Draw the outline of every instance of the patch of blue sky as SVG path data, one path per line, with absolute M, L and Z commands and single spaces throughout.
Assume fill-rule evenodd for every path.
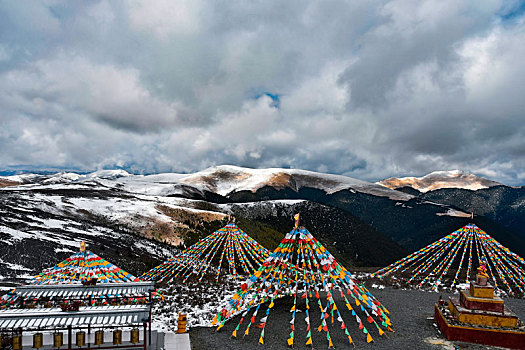
M 256 94 L 254 97 L 254 99 L 258 99 L 263 96 L 266 96 L 270 97 L 272 101 L 271 106 L 271 107 L 280 108 L 280 95 L 275 93 L 265 92 L 261 92 L 263 93 Z
M 525 0 L 519 0 L 503 6 L 499 13 L 499 16 L 503 22 L 507 22 L 514 21 L 521 17 L 525 16 Z

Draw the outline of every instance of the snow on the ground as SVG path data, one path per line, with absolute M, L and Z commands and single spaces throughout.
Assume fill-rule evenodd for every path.
M 358 191 L 399 200 L 407 200 L 413 198 L 413 196 L 402 192 L 393 190 L 377 184 L 341 175 L 328 174 L 298 169 L 270 168 L 266 169 L 254 169 L 228 165 L 223 165 L 209 168 L 192 174 L 167 173 L 148 175 L 132 175 L 123 170 L 104 170 L 88 174 L 60 173 L 52 175 L 42 175 L 28 174 L 5 177 L 5 179 L 25 184 L 8 188 L 12 190 L 32 188 L 37 189 L 46 188 L 61 189 L 85 186 L 89 184 L 99 184 L 105 187 L 119 189 L 134 193 L 163 196 L 178 194 L 184 194 L 188 191 L 210 191 L 224 196 L 239 191 L 254 191 L 268 184 L 277 188 L 291 187 L 295 190 L 305 187 L 318 188 L 328 193 L 333 193 L 341 190 Z M 293 176 L 293 182 L 288 181 Z
M 117 178 L 133 176 L 133 175 L 124 170 L 120 169 L 116 169 L 112 170 L 101 170 L 90 173 L 85 175 L 80 178 L 84 179 L 117 179 Z
M 451 342 L 445 339 L 433 337 L 428 337 L 424 339 L 424 343 L 425 342 L 429 344 L 436 345 L 441 347 L 441 349 L 448 350 L 454 350 L 458 348 Z
M 61 220 L 51 219 L 40 219 L 44 226 L 50 228 L 59 228 L 59 229 L 63 228 L 66 223 L 67 225 L 67 222 Z
M 29 184 L 24 184 L 20 185 L 0 188 L 0 191 L 10 191 L 33 190 L 39 190 L 43 189 L 50 190 L 57 190 L 88 189 L 93 189 L 90 186 L 82 184 L 65 184 L 61 183 L 55 184 L 37 184 L 31 183 Z
M 384 289 L 385 287 L 385 286 L 381 284 L 379 285 L 374 283 L 371 287 L 375 289 Z
M 49 178 L 42 181 L 42 183 L 47 184 L 51 184 L 76 181 L 81 178 L 82 178 L 82 175 L 75 173 L 58 173 Z
M 470 288 L 470 284 L 469 282 L 465 282 L 463 283 L 459 283 L 455 285 L 455 288 L 458 290 L 466 290 Z
M 12 175 L 8 176 L 3 176 L 0 178 L 7 180 L 15 182 L 23 183 L 24 182 L 30 182 L 35 180 L 36 179 L 41 177 L 41 175 L 29 173 L 25 173 L 27 174 Z
M 242 207 L 246 209 L 252 209 L 257 207 L 261 205 L 261 202 L 246 202 L 236 203 L 218 204 L 214 205 L 222 212 L 230 213 L 233 207 Z M 264 200 L 264 206 L 266 210 L 272 210 L 276 208 L 281 205 L 290 206 L 302 203 L 308 201 L 304 200 Z M 274 208 L 269 209 L 271 205 Z
M 340 175 L 329 174 L 297 169 L 271 168 L 263 169 L 254 169 L 228 165 L 224 165 L 209 168 L 182 178 L 180 182 L 205 190 L 211 191 L 225 196 L 233 192 L 244 191 L 254 191 L 266 185 L 270 184 L 277 187 L 283 187 L 287 186 L 287 177 L 295 175 L 295 185 L 297 190 L 305 186 L 313 187 L 321 189 L 330 194 L 345 189 L 351 189 L 380 196 L 385 196 L 393 199 L 406 200 L 413 198 L 413 196 L 402 192 L 392 190 L 380 185 Z
M 12 245 L 14 240 L 32 239 L 52 242 L 58 245 L 74 247 L 77 248 L 80 244 L 81 239 L 75 240 L 68 237 L 66 240 L 62 235 L 49 233 L 50 232 L 42 232 L 37 230 L 23 231 L 17 230 L 4 226 L 0 226 L 0 232 L 8 234 L 10 237 L 3 239 L 0 238 L 0 243 L 5 244 Z
M 191 282 L 185 283 L 175 281 L 173 284 L 160 290 L 165 298 L 165 300 L 154 303 L 152 326 L 155 329 L 162 331 L 176 331 L 177 327 L 177 321 L 179 313 L 183 313 L 187 314 L 187 328 L 200 326 L 205 327 L 210 327 L 214 316 L 222 310 L 240 287 L 244 280 L 226 279 L 218 283 L 209 281 L 205 281 L 198 283 Z
M 0 259 L 0 265 L 1 265 L 3 269 L 7 269 L 9 270 L 16 271 L 18 275 L 25 276 L 30 275 L 27 273 L 32 271 L 31 269 L 25 266 L 19 264 L 13 263 Z M 2 280 L 6 279 L 6 277 L 2 275 L 0 275 L 0 280 Z
M 409 186 L 421 192 L 426 192 L 443 188 L 458 188 L 472 190 L 478 190 L 487 188 L 501 184 L 460 170 L 452 170 L 450 171 L 436 171 L 421 177 L 390 178 L 376 183 L 391 188 L 397 188 L 405 186 Z
M 169 257 L 173 256 L 173 251 L 168 249 L 164 246 L 160 246 L 153 243 L 154 242 L 143 240 L 145 241 L 138 241 L 138 240 L 132 243 L 135 248 L 135 249 L 144 251 L 153 252 L 158 256 Z
M 55 253 L 57 253 L 64 252 L 73 254 L 77 252 L 76 251 L 72 249 L 69 249 L 65 247 L 58 247 L 54 249 Z
M 449 208 L 446 213 L 436 213 L 436 215 L 441 216 L 462 217 L 465 218 L 471 217 L 471 214 L 466 213 L 461 211 Z
M 68 202 L 78 209 L 82 209 L 97 215 L 109 217 L 110 219 L 126 223 L 130 223 L 138 217 L 145 217 L 154 218 L 164 222 L 168 222 L 172 220 L 167 216 L 156 209 L 156 203 L 151 201 L 143 201 L 134 199 L 112 198 L 68 198 Z
M 11 263 L 0 260 L 0 263 L 5 265 L 10 269 L 15 270 L 26 271 L 30 271 L 32 270 L 22 265 L 14 263 Z

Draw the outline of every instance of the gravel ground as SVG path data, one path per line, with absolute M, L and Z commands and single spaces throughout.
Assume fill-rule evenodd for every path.
M 465 349 L 495 349 L 479 345 L 444 341 L 434 325 L 433 315 L 434 305 L 440 294 L 416 290 L 384 289 L 371 289 L 372 294 L 389 309 L 395 333 L 386 332 L 385 336 L 380 337 L 375 326 L 369 324 L 364 316 L 360 317 L 376 342 L 367 344 L 366 337 L 359 329 L 354 319 L 341 300 L 335 300 L 356 346 L 365 349 L 452 349 L 456 348 Z M 240 315 L 227 322 L 221 331 L 217 333 L 214 328 L 195 327 L 190 330 L 191 348 L 196 350 L 205 349 L 251 349 L 258 348 L 260 329 L 252 325 L 249 335 L 242 339 L 247 322 L 243 322 L 237 339 L 230 339 L 231 334 L 239 322 Z M 270 313 L 265 331 L 265 349 L 289 349 L 286 343 L 290 331 L 291 314 L 289 310 L 293 304 L 292 297 L 286 297 L 275 302 L 275 306 Z M 311 349 L 305 343 L 306 327 L 303 300 L 298 301 L 298 309 L 303 311 L 296 314 L 295 349 Z M 329 330 L 335 348 L 352 348 L 336 320 L 334 325 L 329 324 Z M 525 300 L 519 299 L 505 299 L 505 304 L 518 315 L 520 319 L 525 320 Z M 326 333 L 318 333 L 316 329 L 312 329 L 313 342 L 314 348 L 327 348 Z M 310 302 L 310 318 L 312 327 L 318 327 L 320 314 L 316 305 Z M 267 307 L 261 307 L 256 318 L 256 323 L 264 314 Z M 443 294 L 444 300 L 449 295 Z

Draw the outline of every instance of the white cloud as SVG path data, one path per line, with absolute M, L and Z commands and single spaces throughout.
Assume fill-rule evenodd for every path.
M 200 15 L 202 5 L 199 0 L 179 0 L 175 2 L 167 0 L 158 0 L 153 3 L 146 0 L 134 0 L 129 3 L 129 16 L 132 27 L 137 30 L 151 32 L 162 40 L 167 39 L 168 36 L 174 34 L 191 34 L 197 32 L 200 28 L 202 19 Z
M 85 115 L 116 127 L 141 132 L 146 132 L 177 123 L 177 110 L 178 104 L 174 102 L 168 103 L 152 95 L 140 82 L 138 69 L 130 68 L 121 68 L 110 65 L 95 64 L 77 55 L 61 53 L 55 57 L 45 60 L 38 60 L 20 69 L 11 70 L 1 75 L 0 90 L 3 96 L 14 95 L 19 101 L 18 107 L 23 108 L 22 112 L 32 114 L 41 118 L 71 118 L 80 111 Z M 58 107 L 63 111 L 56 114 L 50 111 L 54 107 Z
M 407 0 L 352 2 L 345 1 L 319 2 L 289 1 L 285 2 L 141 1 L 102 1 L 81 3 L 39 2 L 32 9 L 12 2 L 0 3 L 2 14 L 0 48 L 0 148 L 0 166 L 16 165 L 59 166 L 88 170 L 119 165 L 136 172 L 167 171 L 189 171 L 224 163 L 252 166 L 289 166 L 339 173 L 372 180 L 397 175 L 419 175 L 439 169 L 471 169 L 514 184 L 522 182 L 525 165 L 525 101 L 521 98 L 525 76 L 525 26 L 522 15 L 508 23 L 498 17 L 511 8 L 496 1 L 417 1 Z

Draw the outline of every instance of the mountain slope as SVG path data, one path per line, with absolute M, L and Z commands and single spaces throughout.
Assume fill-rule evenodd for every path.
M 292 169 L 251 169 L 220 165 L 194 174 L 133 175 L 121 170 L 96 172 L 89 174 L 62 173 L 41 175 L 30 174 L 2 177 L 10 183 L 0 191 L 0 277 L 27 275 L 61 260 L 77 249 L 79 240 L 85 239 L 92 250 L 137 276 L 174 252 L 173 246 L 188 246 L 225 224 L 229 213 L 235 215 L 245 230 L 272 251 L 293 223 L 292 215 L 301 212 L 301 222 L 331 250 L 335 256 L 349 266 L 362 265 L 376 266 L 387 265 L 410 251 L 416 250 L 469 223 L 468 213 L 474 210 L 476 223 L 503 244 L 520 255 L 525 255 L 525 244 L 520 236 L 524 229 L 524 189 L 501 186 L 494 186 L 476 191 L 459 189 L 439 189 L 422 193 L 408 186 L 399 191 L 347 177 Z M 42 253 L 31 261 L 27 258 L 41 249 Z
M 473 191 L 458 189 L 442 189 L 422 194 L 420 198 L 454 206 L 468 212 L 472 212 L 477 216 L 485 216 L 506 229 L 517 234 L 525 239 L 525 187 L 520 187 L 496 186 L 490 188 Z
M 254 192 L 248 191 L 238 192 L 230 195 L 230 199 L 237 203 L 242 202 L 250 202 L 266 200 L 291 199 L 301 199 L 326 205 L 342 210 L 361 220 L 408 250 L 418 249 L 438 238 L 450 228 L 458 229 L 465 220 L 466 213 L 451 210 L 449 206 L 438 204 L 414 198 L 407 201 L 395 201 L 385 197 L 380 197 L 350 190 L 343 190 L 330 194 L 316 188 L 303 187 L 298 191 L 294 191 L 288 188 L 277 190 L 272 187 L 266 186 Z
M 411 187 L 421 192 L 426 192 L 444 188 L 460 188 L 473 190 L 477 190 L 491 187 L 501 185 L 500 183 L 493 181 L 468 173 L 458 170 L 451 171 L 436 171 L 422 177 L 389 178 L 376 183 L 392 189 L 397 189 L 403 187 Z
M 269 225 L 280 233 L 279 240 L 283 238 L 285 234 L 291 230 L 291 219 L 295 213 L 300 213 L 300 224 L 305 226 L 319 240 L 328 248 L 333 255 L 347 266 L 382 266 L 391 261 L 395 261 L 407 254 L 407 250 L 356 217 L 343 210 L 313 202 L 305 201 L 284 201 L 266 201 L 230 204 L 224 205 L 235 217 Z M 279 243 L 275 241 L 275 246 Z
M 190 198 L 139 194 L 127 192 L 115 183 L 119 178 L 90 180 L 81 182 L 67 180 L 63 183 L 47 180 L 58 177 L 48 177 L 37 183 L 3 188 L 0 193 L 0 281 L 26 278 L 62 260 L 78 250 L 80 240 L 85 240 L 91 250 L 117 265 L 136 275 L 140 274 L 175 253 L 173 246 L 188 246 L 219 228 L 227 222 L 227 214 L 236 215 L 244 230 L 272 251 L 293 224 L 292 215 L 298 211 L 304 214 L 304 223 L 312 227 L 312 232 L 319 234 L 319 239 L 334 249 L 334 254 L 350 265 L 384 265 L 407 253 L 404 249 L 353 216 L 339 209 L 302 201 L 260 201 L 256 203 L 224 203 L 232 200 L 214 193 L 218 203 Z M 373 249 L 367 242 L 373 242 L 384 249 Z M 149 187 L 143 186 L 144 193 L 148 193 Z
M 226 165 L 222 165 L 191 174 L 181 174 L 169 173 L 149 175 L 132 175 L 122 170 L 109 170 L 80 175 L 72 173 L 62 173 L 50 175 L 43 175 L 27 174 L 4 177 L 4 180 L 21 183 L 27 185 L 72 184 L 83 185 L 96 184 L 110 188 L 116 188 L 132 193 L 165 196 L 192 196 L 199 195 L 203 197 L 211 193 L 224 197 L 228 197 L 236 192 L 247 191 L 255 191 L 265 186 L 269 186 L 278 189 L 288 188 L 297 191 L 304 187 L 311 187 L 331 193 L 346 189 L 398 200 L 409 200 L 412 196 L 380 185 L 340 175 L 327 174 L 297 169 L 270 168 L 266 169 L 255 169 Z
M 14 191 L 1 191 L 0 196 L 0 281 L 7 280 L 25 279 L 61 261 L 79 250 L 80 241 L 84 240 L 90 249 L 120 267 L 134 274 L 149 268 L 158 262 L 172 255 L 175 249 L 171 246 L 136 235 L 131 231 L 115 222 L 109 222 L 106 217 L 75 208 L 67 201 L 74 198 L 55 194 L 51 195 Z
M 345 189 L 351 189 L 357 191 L 398 200 L 409 200 L 411 196 L 400 192 L 385 188 L 376 184 L 340 175 L 326 174 L 310 171 L 295 169 L 269 168 L 270 169 L 254 169 L 231 166 L 216 166 L 180 179 L 181 182 L 225 196 L 229 197 L 234 193 L 244 191 L 249 191 L 254 192 L 263 187 L 268 186 L 279 190 L 284 188 L 288 188 L 297 191 L 304 187 L 316 188 L 324 191 L 327 193 L 333 193 Z

